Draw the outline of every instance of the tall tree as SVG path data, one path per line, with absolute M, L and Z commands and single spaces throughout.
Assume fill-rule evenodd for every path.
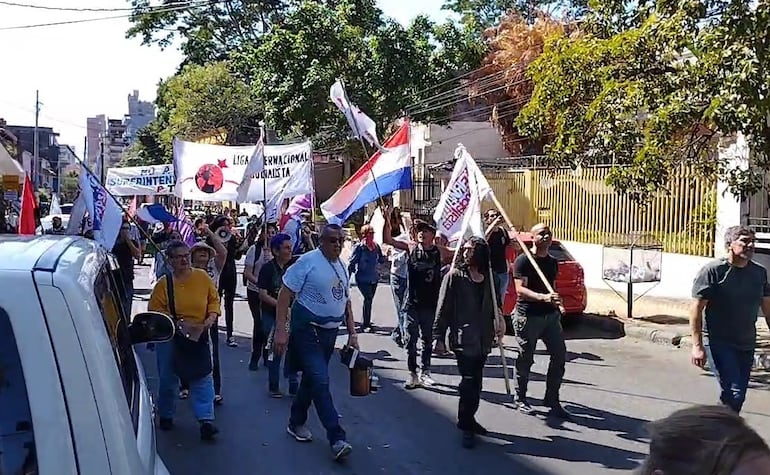
M 610 182 L 618 189 L 642 201 L 662 189 L 670 176 L 682 164 L 689 164 L 705 175 L 725 177 L 734 193 L 750 194 L 759 190 L 764 173 L 770 168 L 770 82 L 767 71 L 770 67 L 770 3 L 755 4 L 744 0 L 694 0 L 687 2 L 644 2 L 616 0 L 604 2 L 589 15 L 585 24 L 586 35 L 574 38 L 555 33 L 547 42 L 543 53 L 528 69 L 535 86 L 531 99 L 518 118 L 517 125 L 521 131 L 533 137 L 551 136 L 545 152 L 553 165 L 572 165 L 608 160 L 623 167 L 614 167 Z M 747 170 L 730 168 L 728 162 L 715 160 L 715 143 L 720 136 L 730 136 L 738 132 L 745 133 L 754 154 L 754 167 Z
M 220 142 L 229 144 L 255 142 L 259 136 L 259 122 L 262 118 L 261 106 L 251 93 L 247 84 L 237 78 L 233 73 L 228 62 L 215 62 L 204 66 L 187 65 L 178 74 L 159 84 L 157 102 L 159 114 L 155 121 L 140 131 L 137 142 L 128 152 L 123 161 L 124 166 L 171 163 L 173 139 L 192 140 L 212 135 Z
M 255 94 L 264 105 L 266 116 L 270 124 L 282 132 L 325 137 L 328 142 L 337 142 L 347 134 L 347 127 L 342 117 L 329 100 L 329 87 L 338 78 L 344 79 L 351 100 L 379 123 L 381 131 L 427 88 L 452 81 L 458 71 L 465 71 L 476 66 L 481 59 L 482 45 L 453 24 L 436 25 L 424 17 L 417 17 L 407 29 L 395 21 L 384 17 L 373 0 L 342 0 L 327 2 L 305 0 L 300 2 L 263 40 L 238 56 L 239 69 L 245 77 L 250 79 Z M 421 114 L 422 119 L 444 115 L 451 105 Z M 430 94 L 441 90 L 433 89 Z
M 515 124 L 518 114 L 530 99 L 534 85 L 527 75 L 527 67 L 542 54 L 546 39 L 554 35 L 564 35 L 569 31 L 576 31 L 576 26 L 554 18 L 546 13 L 538 12 L 537 18 L 532 25 L 522 14 L 514 13 L 507 14 L 496 27 L 487 29 L 485 33 L 488 49 L 481 68 L 474 74 L 469 86 L 470 97 L 476 101 L 480 100 L 488 105 L 477 110 L 479 114 L 490 115 L 492 120 L 500 130 L 505 148 L 513 155 L 538 155 L 542 153 L 543 139 L 533 140 L 521 136 Z
M 280 22 L 285 11 L 290 7 L 292 2 L 281 0 L 227 0 L 223 1 L 195 0 L 188 2 L 164 2 L 163 7 L 152 6 L 155 2 L 150 0 L 129 0 L 133 8 L 132 25 L 126 34 L 129 38 L 140 37 L 144 45 L 157 44 L 163 49 L 178 41 L 185 56 L 185 64 L 204 64 L 208 62 L 227 59 L 232 52 L 253 43 L 270 30 L 274 22 Z

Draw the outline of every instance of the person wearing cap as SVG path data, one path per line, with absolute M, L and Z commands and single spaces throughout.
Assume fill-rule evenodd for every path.
M 442 266 L 450 262 L 453 256 L 450 250 L 444 246 L 436 244 L 436 228 L 424 220 L 415 220 L 416 242 L 412 241 L 406 242 L 394 239 L 391 230 L 391 211 L 386 208 L 383 235 L 384 243 L 393 247 L 407 252 L 408 291 L 404 307 L 407 316 L 406 331 L 407 364 L 410 374 L 404 386 L 408 389 L 414 389 L 421 386 L 429 387 L 434 384 L 430 372 L 434 322 L 442 278 L 441 273 Z M 421 363 L 419 376 L 417 370 L 417 339 L 422 339 Z
M 206 271 L 216 286 L 219 276 L 224 265 L 227 251 L 223 244 L 205 223 L 200 228 L 200 233 L 208 238 L 214 247 L 202 241 L 195 243 L 190 251 L 191 259 L 191 267 Z M 219 351 L 218 325 L 214 324 L 210 326 L 209 330 L 212 349 L 213 377 L 215 395 L 214 402 L 217 406 L 223 403 L 221 387 L 221 379 Z M 181 381 L 180 399 L 186 399 L 189 394 L 189 382 Z

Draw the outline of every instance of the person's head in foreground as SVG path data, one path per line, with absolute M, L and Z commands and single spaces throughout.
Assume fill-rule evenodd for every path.
M 650 454 L 637 473 L 642 475 L 770 475 L 770 449 L 763 439 L 738 415 L 725 406 L 695 406 L 677 411 L 667 417 L 649 424 L 648 428 L 650 435 Z

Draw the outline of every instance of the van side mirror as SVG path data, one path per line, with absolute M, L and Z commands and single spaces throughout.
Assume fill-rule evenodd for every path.
M 169 341 L 174 337 L 175 331 L 175 326 L 173 320 L 168 316 L 159 312 L 148 311 L 136 314 L 129 326 L 129 334 L 133 345 L 137 344 L 155 342 L 159 343 Z

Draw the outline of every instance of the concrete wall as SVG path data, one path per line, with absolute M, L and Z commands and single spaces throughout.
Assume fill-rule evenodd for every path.
M 650 289 L 646 295 L 654 297 L 675 298 L 690 298 L 692 285 L 695 275 L 702 266 L 709 262 L 713 258 L 667 253 L 663 253 L 661 267 L 661 282 L 657 285 L 644 283 L 634 284 L 634 293 L 639 295 Z M 586 285 L 589 288 L 600 288 L 607 289 L 608 285 L 602 278 L 603 246 L 599 245 L 568 241 L 563 241 L 563 245 L 584 268 Z M 609 283 L 612 287 L 625 295 L 626 285 L 622 283 Z
M 462 143 L 471 153 L 476 160 L 506 157 L 511 155 L 504 149 L 500 133 L 490 122 L 479 122 L 459 121 L 452 122 L 447 126 L 430 125 L 427 140 L 431 143 L 425 147 L 424 162 L 427 165 L 441 163 L 453 159 L 458 143 Z

